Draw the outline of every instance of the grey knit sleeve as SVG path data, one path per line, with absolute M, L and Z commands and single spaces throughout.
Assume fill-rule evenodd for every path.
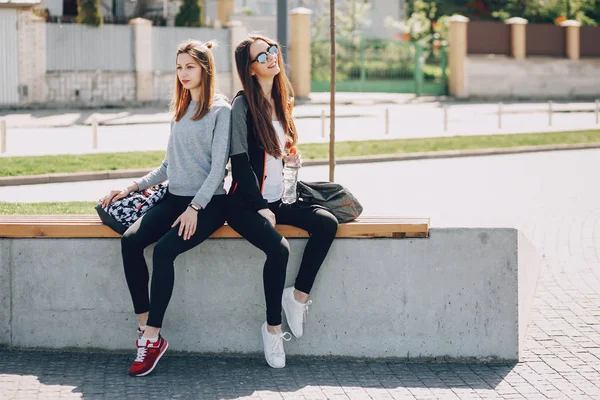
M 203 208 L 207 206 L 218 188 L 221 187 L 225 176 L 226 165 L 229 157 L 230 132 L 231 114 L 231 106 L 227 103 L 222 103 L 213 106 L 215 115 L 215 123 L 211 151 L 211 162 L 210 171 L 206 179 L 195 196 L 193 200 Z
M 230 156 L 244 153 L 248 153 L 248 136 L 247 119 L 248 105 L 244 96 L 238 96 L 233 102 L 231 114 L 231 137 Z
M 144 190 L 152 186 L 165 181 L 168 180 L 167 170 L 168 164 L 168 153 L 167 153 L 161 165 L 143 177 L 139 179 L 134 181 L 138 186 L 139 190 Z M 174 123 L 175 121 L 171 120 L 170 127 L 171 135 Z

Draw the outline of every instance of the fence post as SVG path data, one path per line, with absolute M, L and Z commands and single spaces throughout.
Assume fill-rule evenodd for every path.
M 234 13 L 235 4 L 234 0 L 218 0 L 217 3 L 217 20 L 219 20 L 222 26 L 227 24 L 230 19 L 230 14 Z
M 560 26 L 566 28 L 566 51 L 567 57 L 571 60 L 579 60 L 580 56 L 580 31 L 581 23 L 577 21 L 573 20 L 566 20 L 561 23 Z
M 503 112 L 502 106 L 503 106 L 502 102 L 499 102 L 498 105 L 498 128 L 501 129 L 502 129 L 502 110 Z
M 423 65 L 424 61 L 423 56 L 423 48 L 421 44 L 415 42 L 415 71 L 414 75 L 415 83 L 415 92 L 417 96 L 421 96 L 423 89 L 423 83 L 424 79 L 423 72 Z
M 526 19 L 518 17 L 514 17 L 506 20 L 505 23 L 512 26 L 510 27 L 511 45 L 511 53 L 514 58 L 518 60 L 526 59 L 526 25 L 529 23 Z
M 33 15 L 32 10 L 23 8 L 17 10 L 18 20 L 17 36 L 18 44 L 18 85 L 20 86 L 19 95 L 19 104 L 46 103 L 48 100 L 48 87 L 46 78 L 47 60 L 47 31 L 45 19 Z M 4 85 L 3 81 L 0 85 Z
M 449 84 L 449 94 L 460 98 L 464 98 L 468 97 L 468 91 L 465 73 L 465 62 L 467 55 L 467 31 L 469 18 L 460 15 L 456 15 L 449 18 L 448 38 L 449 40 L 449 67 L 450 71 Z
M 389 135 L 389 108 L 386 108 L 385 111 L 385 134 L 386 136 Z
M 92 149 L 97 149 L 98 147 L 98 121 L 96 117 L 94 116 L 91 123 L 92 127 Z
M 444 132 L 447 132 L 448 130 L 448 105 L 444 105 L 443 110 L 443 118 Z
M 135 18 L 128 23 L 133 26 L 134 40 L 134 52 L 136 79 L 136 100 L 139 102 L 148 102 L 153 100 L 153 79 L 152 56 L 152 21 L 141 18 Z
M 310 27 L 310 20 L 312 12 L 310 9 L 300 7 L 290 11 L 290 29 L 288 58 L 291 82 L 293 86 L 296 98 L 308 98 L 310 93 L 311 81 L 311 50 Z

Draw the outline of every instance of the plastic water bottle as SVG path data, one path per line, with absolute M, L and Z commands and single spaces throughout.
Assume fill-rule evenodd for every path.
M 292 204 L 296 202 L 297 198 L 296 190 L 298 171 L 299 167 L 295 164 L 285 163 L 283 170 L 283 179 L 284 189 L 282 199 L 282 203 L 287 204 Z M 292 147 L 290 150 L 291 155 L 297 154 L 296 148 Z

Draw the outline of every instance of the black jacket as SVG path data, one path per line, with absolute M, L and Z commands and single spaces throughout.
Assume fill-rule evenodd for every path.
M 257 211 L 268 207 L 267 201 L 263 199 L 262 193 L 265 179 L 266 159 L 266 153 L 260 144 L 255 132 L 253 121 L 244 92 L 240 90 L 233 100 L 232 105 L 231 138 L 230 154 L 232 175 L 232 183 L 229 194 L 233 206 L 242 206 Z

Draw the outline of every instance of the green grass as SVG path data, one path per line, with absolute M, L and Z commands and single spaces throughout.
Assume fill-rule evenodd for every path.
M 562 144 L 600 143 L 600 130 L 570 132 L 553 132 L 521 134 L 443 137 L 429 138 L 360 141 L 356 142 L 336 142 L 336 158 L 373 155 L 380 155 L 453 150 L 466 150 L 490 148 L 507 148 L 521 146 L 532 146 Z M 0 158 L 0 176 L 21 176 L 51 173 L 67 173 L 157 167 L 164 158 L 164 151 L 122 153 L 25 157 L 14 157 Z M 327 159 L 329 152 L 329 143 L 305 144 L 299 146 L 304 159 Z
M 73 155 L 39 156 L 8 157 L 0 159 L 0 176 L 21 176 L 54 173 L 85 172 L 156 167 L 161 164 L 165 155 L 165 151 L 148 151 L 146 152 L 108 153 L 96 154 Z
M 68 214 L 96 214 L 95 207 L 97 203 L 95 202 L 63 202 L 41 203 L 16 203 L 0 202 L 0 215 L 37 215 Z
M 424 138 L 353 142 L 342 142 L 336 143 L 336 158 L 359 156 L 393 154 L 456 150 L 466 150 L 496 148 L 506 148 L 524 146 L 538 146 L 543 145 L 566 144 L 600 143 L 600 130 L 592 130 L 588 131 L 566 132 L 550 132 L 526 134 L 467 136 Z M 312 144 L 299 146 L 304 159 L 320 159 L 328 157 L 328 144 Z

